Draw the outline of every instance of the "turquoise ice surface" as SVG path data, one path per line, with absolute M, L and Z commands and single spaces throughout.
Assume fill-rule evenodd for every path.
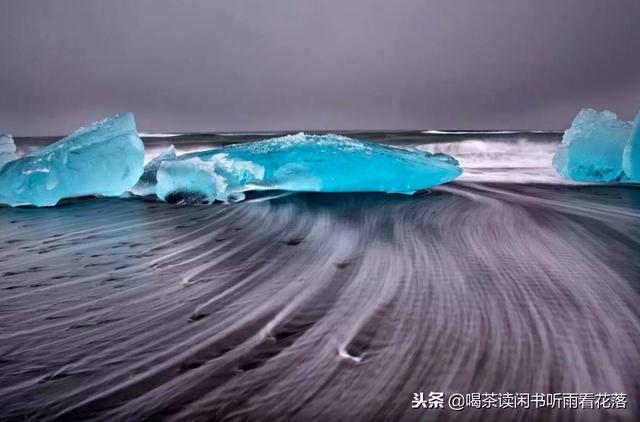
M 567 179 L 585 182 L 609 182 L 620 181 L 626 178 L 623 168 L 623 155 L 633 127 L 630 122 L 620 121 L 615 114 L 608 111 L 598 112 L 591 109 L 582 109 L 572 121 L 571 127 L 564 132 L 562 143 L 559 147 L 553 159 L 553 164 L 558 174 Z M 636 150 L 635 154 L 640 155 L 640 151 Z
M 60 199 L 90 195 L 119 196 L 129 189 L 137 182 L 143 171 L 144 161 L 144 146 L 137 134 L 134 118 L 131 113 L 126 113 L 94 123 L 80 129 L 64 139 L 5 164 L 0 170 L 0 203 L 16 206 L 22 205 L 55 206 Z
M 174 202 L 212 202 L 216 200 L 228 202 L 243 200 L 245 190 L 280 190 L 310 192 L 381 192 L 409 194 L 454 180 L 463 172 L 456 160 L 447 155 L 400 149 L 364 142 L 338 135 L 308 135 L 300 133 L 262 141 L 237 144 L 214 150 L 185 154 L 175 159 L 163 160 L 158 167 L 156 193 L 160 198 Z
M 137 183 L 130 191 L 136 195 L 143 196 L 155 194 L 155 189 L 157 182 L 157 173 L 162 162 L 166 161 L 177 160 L 177 154 L 174 145 L 171 145 L 168 149 L 154 158 L 145 165 L 143 173 Z
M 625 148 L 623 159 L 623 168 L 627 177 L 632 181 L 636 182 L 640 182 L 640 112 L 638 112 L 634 120 L 632 132 Z

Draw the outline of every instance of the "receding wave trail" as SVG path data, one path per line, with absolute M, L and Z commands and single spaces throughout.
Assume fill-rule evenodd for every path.
M 637 186 L 584 186 L 558 180 L 549 165 L 559 134 L 465 133 L 457 134 L 387 133 L 352 135 L 385 143 L 456 155 L 466 170 L 461 180 L 418 195 L 260 193 L 234 205 L 182 206 L 131 199 L 79 199 L 48 209 L 0 208 L 0 420 L 179 420 L 402 421 L 425 420 L 530 420 L 553 421 L 637 420 L 640 391 L 640 191 Z M 622 392 L 628 394 L 627 410 L 526 410 L 468 409 L 461 412 L 410 408 L 414 392 Z M 182 152 L 239 141 L 243 135 L 178 136 L 146 145 L 153 154 L 174 141 Z M 45 139 L 20 145 L 23 151 L 51 141 Z
M 363 420 L 420 420 L 430 416 L 450 420 L 632 420 L 636 417 L 640 374 L 640 191 L 632 187 L 562 186 L 458 182 L 413 197 L 369 194 L 313 194 L 275 195 L 240 204 L 186 207 L 134 200 L 89 199 L 50 209 L 0 209 L 0 418 L 4 420 Z M 411 409 L 413 391 L 474 392 L 627 392 L 630 406 L 626 410 L 540 411 L 467 410 L 455 413 Z

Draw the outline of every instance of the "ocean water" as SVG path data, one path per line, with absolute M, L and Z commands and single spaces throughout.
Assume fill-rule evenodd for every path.
M 66 201 L 55 209 L 0 208 L 0 420 L 280 420 L 303 421 L 526 420 L 637 420 L 640 369 L 640 190 L 635 186 L 573 184 L 555 176 L 550 161 L 562 134 L 551 132 L 427 132 L 344 133 L 359 139 L 456 155 L 466 172 L 455 182 L 411 196 L 380 194 L 334 194 L 271 192 L 250 195 L 246 202 L 205 206 L 178 206 L 149 200 L 89 198 Z M 412 399 L 416 393 L 581 393 L 618 392 L 627 394 L 627 409 L 413 409 Z M 173 142 L 180 153 L 279 135 L 275 134 L 144 135 L 149 159 Z M 22 153 L 54 139 L 18 139 Z

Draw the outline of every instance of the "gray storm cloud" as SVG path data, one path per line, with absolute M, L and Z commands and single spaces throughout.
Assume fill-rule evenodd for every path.
M 629 120 L 640 106 L 640 2 L 634 0 L 605 2 L 600 0 L 478 1 L 254 1 L 72 1 L 0 0 L 0 130 L 18 135 L 64 134 L 87 122 L 122 111 L 134 111 L 140 129 L 149 132 L 302 129 L 557 129 L 566 127 L 579 107 L 609 108 Z

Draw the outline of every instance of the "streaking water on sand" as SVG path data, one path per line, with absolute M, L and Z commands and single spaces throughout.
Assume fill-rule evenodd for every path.
M 49 209 L 0 208 L 0 419 L 78 420 L 423 420 L 427 417 L 448 420 L 633 420 L 637 412 L 640 372 L 640 191 L 634 186 L 592 186 L 561 184 L 536 170 L 551 167 L 544 157 L 559 139 L 555 135 L 493 139 L 469 139 L 464 143 L 382 134 L 386 142 L 454 154 L 468 169 L 463 180 L 412 196 L 376 194 L 311 194 L 263 193 L 237 205 L 179 206 L 149 201 L 114 199 L 82 199 Z M 467 410 L 455 413 L 410 408 L 414 391 L 471 392 L 627 392 L 628 410 Z M 167 141 L 183 151 L 204 146 L 164 138 L 151 147 L 164 148 Z M 501 183 L 491 182 L 502 173 L 513 177 Z

